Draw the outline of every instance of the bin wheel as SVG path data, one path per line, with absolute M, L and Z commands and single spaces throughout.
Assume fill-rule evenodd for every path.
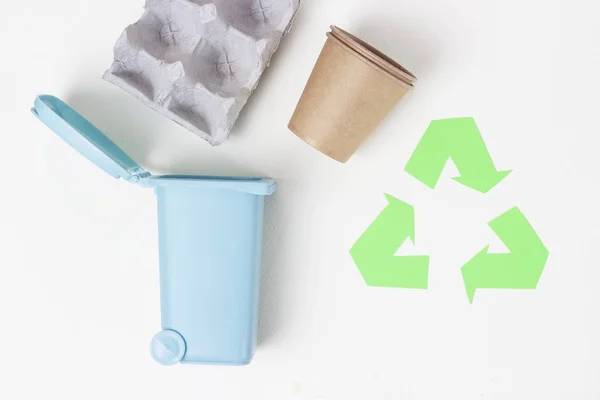
M 170 366 L 179 363 L 184 357 L 186 349 L 186 345 L 184 339 L 178 332 L 171 330 L 163 330 L 155 335 L 152 339 L 150 346 L 150 351 L 153 359 L 158 363 L 164 366 Z

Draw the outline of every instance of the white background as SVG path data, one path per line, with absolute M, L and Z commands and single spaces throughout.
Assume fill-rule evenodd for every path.
M 0 399 L 145 399 L 600 399 L 600 288 L 598 163 L 600 94 L 600 29 L 598 3 L 591 0 L 502 1 L 458 0 L 307 0 L 229 140 L 216 149 L 100 78 L 112 62 L 112 47 L 124 27 L 141 16 L 143 0 L 31 0 L 4 2 L 0 8 L 2 48 L 0 70 L 0 164 L 3 174 L 0 201 Z M 38 93 L 57 94 L 85 115 L 143 166 L 155 173 L 170 173 L 271 176 L 278 180 L 278 193 L 268 200 L 266 210 L 259 349 L 249 367 L 178 366 L 169 368 L 157 366 L 148 353 L 149 340 L 160 328 L 156 209 L 153 193 L 122 181 L 113 180 L 58 139 L 28 112 Z M 325 39 L 328 26 L 334 23 L 359 35 L 402 63 L 419 77 L 416 87 L 349 163 L 339 165 L 301 142 L 285 128 Z M 450 163 L 434 192 L 402 171 L 431 119 L 474 115 L 497 167 L 514 172 L 486 196 L 451 181 L 456 172 Z M 367 288 L 348 254 L 349 248 L 386 204 L 384 191 L 415 205 L 417 246 L 402 246 L 401 253 L 431 255 L 429 291 Z M 459 268 L 487 244 L 500 251 L 503 247 L 486 223 L 515 205 L 522 210 L 551 253 L 537 290 L 480 290 L 469 305 Z

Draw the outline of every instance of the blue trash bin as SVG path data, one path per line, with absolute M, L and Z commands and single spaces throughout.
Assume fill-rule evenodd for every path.
M 257 338 L 264 198 L 275 191 L 276 185 L 272 179 L 252 178 L 189 176 L 153 176 L 142 168 L 93 125 L 64 102 L 54 96 L 44 95 L 36 98 L 32 112 L 71 146 L 112 176 L 153 189 L 157 196 L 158 212 L 162 331 L 155 335 L 150 346 L 152 357 L 163 366 L 184 363 L 245 365 L 251 361 L 256 347 Z

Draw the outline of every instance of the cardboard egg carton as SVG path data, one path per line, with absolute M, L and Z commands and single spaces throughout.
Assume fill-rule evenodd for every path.
M 137 98 L 149 107 L 166 116 L 203 138 L 213 145 L 219 145 L 225 141 L 242 108 L 257 85 L 283 35 L 287 33 L 301 0 L 146 0 L 145 12 L 138 22 L 126 28 L 114 47 L 114 62 L 103 78 L 117 85 Z

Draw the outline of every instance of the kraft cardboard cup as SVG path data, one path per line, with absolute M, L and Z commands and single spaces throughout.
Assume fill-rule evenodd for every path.
M 331 34 L 353 50 L 357 52 L 382 68 L 396 76 L 407 83 L 412 84 L 417 81 L 417 78 L 411 73 L 395 61 L 374 47 L 363 41 L 357 37 L 336 26 L 332 25 L 331 28 Z
M 288 126 L 292 132 L 316 149 L 328 156 L 343 163 L 348 160 L 402 98 L 413 86 L 350 47 L 329 32 L 324 46 Z

